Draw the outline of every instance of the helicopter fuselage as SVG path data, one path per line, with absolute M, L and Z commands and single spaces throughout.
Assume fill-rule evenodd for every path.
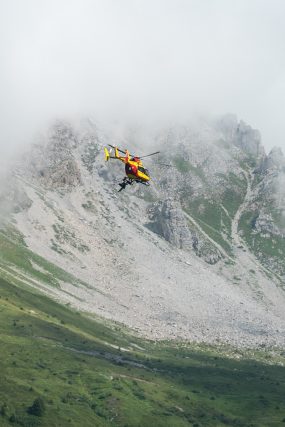
M 135 180 L 139 180 L 143 182 L 147 182 L 151 179 L 150 178 L 148 171 L 144 168 L 141 161 L 128 160 L 125 165 L 125 172 L 128 178 Z

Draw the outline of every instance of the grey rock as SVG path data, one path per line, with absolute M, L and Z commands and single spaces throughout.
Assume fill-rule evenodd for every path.
M 281 149 L 282 148 L 274 147 L 270 152 L 264 159 L 261 166 L 261 170 L 263 173 L 267 172 L 281 171 L 285 172 L 285 158 Z
M 266 236 L 270 238 L 275 235 L 275 236 L 279 236 L 283 238 L 285 237 L 285 234 L 282 233 L 279 228 L 274 221 L 271 214 L 267 213 L 262 210 L 261 210 L 257 218 L 254 223 L 254 229 L 256 232 Z
M 202 257 L 208 264 L 216 264 L 221 258 L 221 254 L 213 248 L 200 236 L 198 232 L 191 228 L 180 205 L 179 201 L 168 198 L 164 201 L 157 202 L 151 205 L 148 209 L 148 213 L 150 221 L 145 225 L 151 230 L 162 237 L 171 244 L 176 247 L 187 251 L 192 250 L 200 257 Z
M 196 245 L 197 238 L 194 233 L 192 233 L 188 226 L 182 210 L 179 206 L 179 202 L 167 198 L 165 201 L 157 202 L 149 207 L 148 212 L 150 221 L 147 225 L 150 229 L 162 237 L 177 248 L 190 250 Z
M 261 136 L 258 130 L 252 128 L 244 122 L 240 121 L 233 136 L 233 141 L 235 145 L 251 155 L 256 159 L 264 157 L 265 153 L 263 146 L 261 144 Z
M 46 188 L 57 189 L 62 188 L 70 191 L 71 188 L 81 184 L 81 175 L 80 170 L 74 156 L 74 152 L 78 146 L 78 139 L 76 134 L 71 125 L 61 121 L 57 121 L 51 128 L 47 137 L 43 137 L 41 141 L 33 146 L 30 152 L 26 155 L 25 162 L 25 169 L 24 174 L 28 174 L 33 177 L 36 181 L 40 181 Z

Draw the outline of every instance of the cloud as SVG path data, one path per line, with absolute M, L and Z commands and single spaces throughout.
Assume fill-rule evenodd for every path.
M 109 0 L 24 0 L 0 0 L 0 61 L 0 114 L 1 118 L 0 135 L 1 151 L 7 151 L 17 143 L 29 139 L 32 133 L 56 116 L 83 115 L 142 120 L 187 120 L 194 112 L 217 114 L 232 112 L 260 130 L 267 149 L 276 144 L 285 148 L 285 126 L 283 115 L 285 100 L 285 28 L 282 20 L 285 10 L 284 1 L 241 0 L 237 2 L 233 0 Z

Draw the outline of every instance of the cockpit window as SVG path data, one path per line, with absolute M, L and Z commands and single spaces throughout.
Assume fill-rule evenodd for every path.
M 126 173 L 130 173 L 131 174 L 132 173 L 132 169 L 131 165 L 126 164 L 125 171 L 126 169 Z
M 138 170 L 146 175 L 150 175 L 149 174 L 148 170 L 142 167 L 138 167 Z

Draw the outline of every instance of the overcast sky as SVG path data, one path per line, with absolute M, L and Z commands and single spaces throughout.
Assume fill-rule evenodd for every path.
M 169 119 L 186 119 L 194 113 L 222 114 L 231 112 L 261 131 L 264 144 L 268 150 L 275 145 L 285 148 L 285 1 L 281 0 L 0 0 L 0 146 L 8 148 L 16 142 L 25 140 L 53 117 L 72 114 L 117 117 L 121 119 L 128 117 L 144 120 Z

